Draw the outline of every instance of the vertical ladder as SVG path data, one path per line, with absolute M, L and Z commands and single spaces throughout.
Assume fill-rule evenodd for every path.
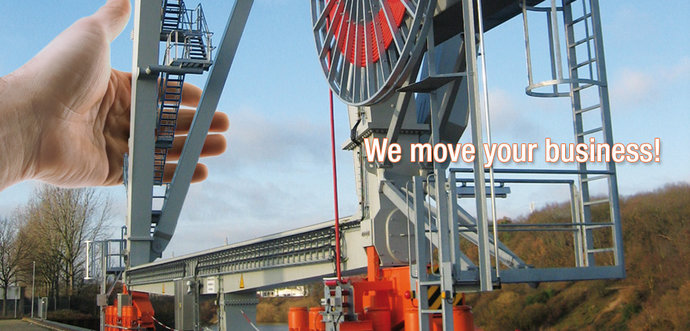
M 455 293 L 456 277 L 459 281 L 462 262 L 459 244 L 457 196 L 454 174 L 448 179 L 446 165 L 433 163 L 433 171 L 425 180 L 420 177 L 413 177 L 413 211 L 415 220 L 414 247 L 416 258 L 411 268 L 411 284 L 414 288 L 418 302 L 419 330 L 428 330 L 430 318 L 437 313 L 441 315 L 444 330 L 450 330 L 454 328 L 453 307 L 461 298 Z M 452 77 L 456 80 L 467 79 L 469 113 L 472 115 L 473 143 L 482 146 L 481 118 L 478 114 L 479 107 L 477 81 L 475 26 L 476 17 L 474 7 L 475 0 L 462 0 L 465 36 L 462 45 L 466 72 L 438 73 L 435 61 L 434 33 L 427 35 L 427 55 L 428 79 L 432 81 L 441 77 Z M 477 223 L 477 231 L 480 263 L 478 288 L 489 292 L 493 287 L 488 240 L 483 162 L 477 157 L 475 165 L 475 178 L 481 178 L 480 185 L 476 185 Z M 441 121 L 440 115 L 443 102 L 443 94 L 437 90 L 451 81 L 436 80 L 424 91 L 408 87 L 408 91 L 425 93 L 429 93 L 429 103 L 431 134 L 430 144 L 435 145 L 440 143 Z M 440 305 L 429 306 L 432 294 L 441 298 Z M 426 196 L 430 200 L 425 203 Z
M 418 301 L 419 323 L 419 330 L 427 330 L 433 314 L 443 313 L 443 309 L 431 309 L 429 306 L 430 289 L 435 286 L 439 287 L 441 283 L 440 275 L 430 275 L 429 270 L 433 268 L 433 233 L 438 231 L 436 227 L 432 226 L 430 211 L 431 207 L 429 207 L 429 212 L 425 214 L 425 209 L 424 178 L 416 176 L 413 179 L 413 188 L 412 192 L 414 209 L 409 212 L 414 213 L 416 221 L 415 223 L 414 234 L 410 239 L 414 238 L 415 263 L 411 267 L 411 285 Z M 427 241 L 427 232 L 429 240 Z
M 613 145 L 609 98 L 598 0 L 563 0 L 563 12 L 566 38 L 567 62 L 570 78 L 570 93 L 575 139 L 576 143 L 591 143 L 590 139 L 595 138 L 598 143 Z M 584 224 L 579 230 L 584 246 L 584 254 L 580 254 L 582 260 L 577 262 L 579 266 L 595 266 L 595 254 L 612 252 L 617 266 L 623 266 L 622 234 L 615 163 L 611 160 L 606 165 L 606 174 L 589 175 L 587 163 L 578 163 L 582 220 Z M 606 247 L 595 247 L 593 230 L 609 228 L 612 234 L 611 245 Z M 609 213 L 609 220 L 594 220 L 592 214 L 592 208 L 599 205 L 608 205 Z M 595 197 L 592 188 L 598 184 L 605 184 L 604 196 Z

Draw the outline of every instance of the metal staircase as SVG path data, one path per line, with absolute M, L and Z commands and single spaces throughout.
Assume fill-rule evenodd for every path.
M 165 41 L 170 33 L 174 31 L 179 30 L 181 27 L 182 18 L 186 10 L 184 2 L 181 0 L 165 0 L 163 3 L 161 22 L 161 41 Z
M 154 156 L 154 181 L 156 185 L 162 185 L 164 170 L 168 150 L 173 145 L 177 116 L 181 103 L 182 89 L 184 82 L 184 74 L 177 74 L 165 73 L 160 81 L 159 100 L 159 108 L 156 135 L 156 142 Z
M 158 106 L 154 160 L 154 185 L 163 185 L 163 179 L 168 150 L 172 147 L 173 143 L 184 83 L 185 75 L 191 73 L 199 74 L 208 69 L 212 65 L 211 54 L 211 34 L 208 29 L 201 5 L 191 10 L 186 8 L 185 3 L 181 0 L 164 0 L 162 4 L 161 17 L 161 41 L 166 42 L 164 61 L 164 65 L 159 68 L 162 75 L 159 80 Z M 154 210 L 154 221 L 156 219 Z

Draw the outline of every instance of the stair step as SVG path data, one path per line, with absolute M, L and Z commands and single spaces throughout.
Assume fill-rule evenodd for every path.
M 156 148 L 171 148 L 173 143 L 173 140 L 171 139 L 163 139 L 168 137 L 159 137 L 158 140 L 156 140 L 155 144 Z

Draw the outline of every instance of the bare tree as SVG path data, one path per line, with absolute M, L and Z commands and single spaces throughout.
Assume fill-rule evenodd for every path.
M 26 231 L 34 248 L 32 256 L 37 264 L 37 273 L 40 269 L 41 276 L 50 284 L 51 291 L 57 301 L 60 291 L 60 280 L 64 281 L 69 307 L 73 295 L 75 291 L 76 277 L 85 260 L 85 252 L 84 241 L 89 240 L 99 239 L 104 229 L 104 223 L 109 214 L 109 202 L 92 189 L 65 189 L 46 185 L 37 190 L 35 198 L 26 208 L 30 211 Z
M 17 281 L 17 276 L 20 268 L 20 264 L 27 254 L 28 251 L 25 238 L 19 231 L 20 223 L 20 219 L 14 214 L 12 218 L 0 218 L 0 286 L 3 290 L 3 316 L 7 316 L 7 309 L 8 291 L 11 284 Z
M 23 278 L 27 280 L 31 277 L 32 263 L 36 263 L 36 276 L 38 280 L 38 284 L 44 284 L 45 290 L 44 295 L 53 298 L 54 309 L 57 309 L 57 299 L 59 295 L 61 272 L 61 262 L 58 250 L 56 249 L 58 240 L 57 234 L 49 231 L 45 231 L 45 226 L 42 225 L 44 215 L 41 211 L 41 202 L 35 197 L 23 209 L 22 216 L 25 220 L 24 226 L 20 230 L 31 248 L 26 259 L 22 262 Z

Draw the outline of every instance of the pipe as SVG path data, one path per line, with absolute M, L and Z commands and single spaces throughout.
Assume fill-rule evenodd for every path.
M 487 78 L 486 59 L 484 43 L 484 30 L 483 17 L 482 2 L 481 0 L 477 0 L 477 4 L 479 36 L 479 42 L 481 54 L 482 80 L 483 83 L 484 109 L 486 121 L 487 139 L 488 146 L 492 146 L 492 141 L 491 126 L 489 106 L 489 95 Z M 489 168 L 490 194 L 492 218 L 493 223 L 494 251 L 498 252 L 498 241 L 496 207 L 496 196 L 494 182 L 494 174 L 493 163 Z M 498 253 L 495 257 L 496 272 L 496 276 L 500 281 L 500 265 L 498 259 Z

